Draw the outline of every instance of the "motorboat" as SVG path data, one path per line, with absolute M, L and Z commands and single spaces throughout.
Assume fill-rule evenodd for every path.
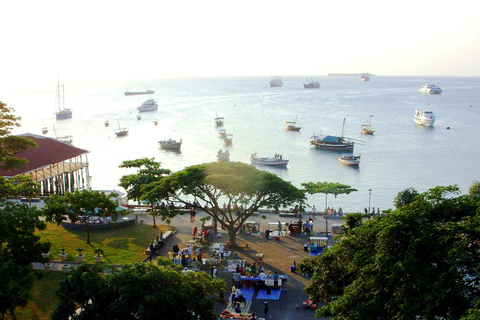
M 153 94 L 155 93 L 155 92 L 151 90 L 139 91 L 128 91 L 128 88 L 126 92 L 123 93 L 127 96 L 134 95 Z
M 297 119 L 296 117 L 295 121 L 284 121 L 284 129 L 288 131 L 301 131 L 299 130 L 303 127 L 297 123 Z
M 160 140 L 159 143 L 161 148 L 164 149 L 179 150 L 181 147 L 182 143 L 182 139 L 181 139 L 178 141 L 170 138 L 165 140 Z
M 71 109 L 65 108 L 65 102 L 64 85 L 62 85 L 62 91 L 63 99 L 61 99 L 60 87 L 59 82 L 59 77 L 57 82 L 56 103 L 56 109 L 58 106 L 58 111 L 55 112 L 56 120 L 60 120 L 65 119 L 72 118 L 73 114 L 73 110 Z M 63 105 L 62 103 L 63 100 Z
M 138 111 L 141 112 L 153 111 L 158 110 L 158 106 L 157 102 L 153 99 L 149 99 L 144 102 L 143 102 L 141 106 L 137 107 Z
M 369 82 L 370 79 L 369 74 L 365 73 L 366 74 L 362 74 L 361 79 L 361 81 L 365 82 Z
M 105 127 L 108 127 L 109 125 L 109 120 L 105 120 L 104 123 Z
M 48 132 L 48 128 L 47 127 L 43 127 L 42 129 L 42 133 L 45 134 L 49 133 Z
M 223 139 L 223 144 L 226 146 L 231 145 L 233 140 L 233 134 L 226 134 L 224 138 Z
M 283 85 L 283 83 L 280 76 L 276 76 L 272 77 L 270 82 L 268 83 L 270 83 L 270 87 L 282 87 Z
M 119 120 L 117 120 L 118 124 L 118 129 L 117 129 L 113 132 L 115 133 L 117 137 L 125 136 L 128 135 L 129 131 L 128 128 L 122 128 L 120 125 Z
M 256 153 L 250 155 L 250 159 L 252 164 L 258 165 L 275 166 L 286 167 L 289 161 L 290 160 L 283 159 L 282 155 L 276 153 L 274 157 L 258 157 Z
M 438 94 L 442 93 L 442 89 L 435 83 L 425 83 L 425 85 L 423 85 L 419 91 L 420 92 L 426 94 Z
M 375 130 L 372 126 L 371 121 L 372 115 L 370 115 L 370 118 L 367 124 L 362 124 L 361 127 L 361 133 L 364 134 L 374 134 Z
M 215 126 L 220 127 L 218 126 L 223 126 L 224 122 L 224 117 L 218 117 L 218 114 L 216 114 L 215 122 Z
M 434 114 L 432 111 L 428 110 L 420 110 L 416 109 L 416 112 L 414 117 L 414 121 L 418 124 L 423 126 L 430 127 L 434 125 L 436 119 Z
M 230 155 L 228 150 L 224 151 L 220 149 L 217 154 L 217 161 L 220 162 L 228 162 L 230 161 L 229 157 Z
M 220 129 L 219 132 L 219 137 L 223 139 L 224 137 L 225 139 L 226 134 L 226 130 L 224 129 Z
M 355 166 L 359 166 L 361 156 L 355 156 L 351 155 L 353 156 L 344 156 L 338 157 L 338 161 L 342 164 L 344 165 Z
M 320 83 L 318 81 L 314 81 L 313 78 L 309 78 L 311 79 L 306 79 L 305 83 L 304 84 L 304 88 L 308 89 L 319 88 L 320 88 Z
M 354 142 L 349 139 L 345 139 L 343 135 L 345 122 L 345 118 L 343 122 L 342 132 L 342 136 L 320 135 L 313 135 L 310 139 L 310 144 L 317 148 L 324 150 L 332 151 L 353 152 L 354 148 Z

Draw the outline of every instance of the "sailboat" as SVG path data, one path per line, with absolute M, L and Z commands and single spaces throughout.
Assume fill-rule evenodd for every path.
M 318 135 L 320 136 L 313 135 L 310 139 L 310 144 L 317 148 L 325 150 L 334 151 L 353 152 L 354 148 L 354 142 L 349 139 L 348 140 L 344 138 L 344 133 L 345 117 L 343 121 L 342 133 L 340 137 L 336 136 L 324 135 Z
M 129 128 L 121 128 L 120 124 L 118 119 L 117 118 L 118 125 L 118 129 L 117 129 L 114 131 L 117 137 L 128 135 L 129 130 L 127 129 Z
M 68 144 L 72 144 L 73 142 L 73 135 L 60 136 L 59 138 L 57 135 L 57 133 L 55 125 L 53 127 L 55 134 L 56 141 L 57 140 Z
M 59 76 L 58 78 L 56 99 L 57 97 L 56 108 L 58 102 L 58 111 L 55 112 L 56 117 L 56 121 L 57 120 L 72 118 L 73 112 L 73 111 L 74 110 L 65 108 L 65 102 L 64 85 L 62 85 L 63 93 L 62 91 L 63 97 L 63 108 L 62 106 L 62 102 L 60 98 L 60 93 Z
M 373 116 L 374 115 L 369 115 L 370 118 L 367 124 L 362 124 L 361 127 L 361 133 L 364 134 L 374 134 L 375 130 L 372 126 L 371 123 L 371 119 Z

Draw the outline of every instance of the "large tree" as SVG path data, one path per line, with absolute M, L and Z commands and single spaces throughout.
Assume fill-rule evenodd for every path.
M 10 312 L 15 319 L 14 313 L 15 307 L 25 307 L 29 300 L 29 291 L 34 285 L 35 275 L 31 264 L 35 262 L 47 262 L 48 260 L 42 257 L 41 252 L 49 252 L 50 244 L 40 242 L 40 237 L 35 234 L 35 230 L 44 230 L 46 226 L 44 222 L 40 220 L 40 213 L 36 207 L 30 207 L 27 205 L 14 202 L 4 202 L 0 204 L 0 318 L 3 318 L 6 313 Z
M 151 213 L 153 220 L 153 227 L 156 227 L 156 205 L 157 199 L 145 191 L 145 186 L 162 178 L 162 177 L 171 173 L 169 169 L 161 169 L 161 163 L 155 161 L 153 157 L 152 159 L 146 158 L 139 159 L 123 161 L 119 168 L 137 168 L 137 173 L 122 176 L 119 185 L 126 190 L 128 199 L 137 200 L 135 201 L 143 200 L 148 202 L 151 207 Z
M 226 283 L 222 280 L 215 280 L 208 274 L 201 272 L 189 272 L 185 275 L 177 268 L 167 265 L 157 266 L 151 263 L 138 263 L 131 265 L 126 265 L 121 270 L 110 268 L 111 274 L 107 275 L 102 274 L 104 267 L 96 265 L 82 265 L 72 271 L 67 279 L 63 281 L 56 293 L 59 298 L 59 303 L 51 316 L 53 320 L 59 319 L 86 320 L 120 319 L 145 320 L 153 319 L 192 320 L 200 319 L 209 320 L 216 320 L 219 316 L 215 314 L 214 301 L 210 296 L 226 289 Z M 80 308 L 81 312 L 75 313 Z
M 409 204 L 414 201 L 415 197 L 420 194 L 418 192 L 415 188 L 411 187 L 410 187 L 398 193 L 394 200 L 394 205 L 397 209 L 401 207 Z
M 332 320 L 343 319 L 455 319 L 474 313 L 468 309 L 474 308 L 480 297 L 479 286 L 480 244 L 480 218 L 476 202 L 468 195 L 458 196 L 459 190 L 457 186 L 434 188 L 416 197 L 412 203 L 401 207 L 393 212 L 364 223 L 350 231 L 340 242 L 320 256 L 306 262 L 305 267 L 314 274 L 306 290 L 313 300 L 326 300 L 328 303 L 317 311 L 315 315 L 332 316 Z
M 327 198 L 328 194 L 333 194 L 335 198 L 341 194 L 349 194 L 353 192 L 358 190 L 348 185 L 338 183 L 324 182 L 307 182 L 309 183 L 304 183 L 300 184 L 304 187 L 306 193 L 313 195 L 314 194 L 321 193 L 325 194 L 325 209 L 327 209 Z
M 15 157 L 20 153 L 30 146 L 37 147 L 37 144 L 32 140 L 22 137 L 10 135 L 13 128 L 15 127 L 19 127 L 21 118 L 14 115 L 13 113 L 15 110 L 4 103 L 0 101 L 0 168 L 6 170 L 10 170 L 14 168 L 24 168 L 27 163 L 27 159 Z
M 228 162 L 224 163 L 209 163 L 188 167 L 182 170 L 149 185 L 148 189 L 151 196 L 160 199 L 168 199 L 187 204 L 193 199 L 209 205 L 204 210 L 206 214 L 228 231 L 231 245 L 236 245 L 236 234 L 248 218 L 261 207 L 276 208 L 303 201 L 305 197 L 303 191 L 297 188 L 290 183 L 269 172 L 259 170 L 253 166 L 237 162 Z M 159 211 L 163 219 L 169 219 L 178 214 L 178 210 L 166 210 Z
M 90 244 L 89 216 L 95 215 L 101 217 L 111 217 L 114 222 L 118 216 L 119 212 L 117 210 L 116 212 L 117 204 L 110 199 L 118 195 L 114 193 L 106 195 L 105 193 L 93 190 L 77 190 L 73 193 L 66 192 L 64 196 L 53 195 L 46 199 L 45 200 L 45 206 L 43 209 L 43 213 L 48 221 L 54 221 L 58 224 L 68 219 L 81 223 L 84 225 L 87 232 L 87 244 Z

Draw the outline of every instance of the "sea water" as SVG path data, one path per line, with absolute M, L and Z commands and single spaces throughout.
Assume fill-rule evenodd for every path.
M 444 91 L 439 95 L 427 95 L 419 93 L 420 87 L 431 79 L 417 76 L 372 76 L 370 82 L 362 82 L 359 77 L 344 77 L 324 76 L 314 78 L 321 83 L 320 89 L 303 89 L 304 77 L 283 76 L 284 87 L 271 88 L 268 83 L 271 77 L 186 79 L 167 79 L 125 82 L 110 82 L 71 86 L 65 83 L 65 106 L 73 109 L 73 118 L 56 121 L 54 116 L 55 92 L 55 78 L 49 89 L 27 90 L 19 88 L 1 93 L 0 100 L 16 110 L 15 114 L 22 117 L 22 127 L 14 130 L 14 134 L 27 133 L 42 135 L 42 127 L 49 127 L 49 137 L 73 135 L 73 146 L 87 150 L 92 189 L 125 191 L 118 186 L 120 177 L 135 171 L 117 168 L 123 161 L 146 157 L 162 162 L 162 167 L 177 171 L 191 165 L 215 161 L 218 150 L 229 150 L 231 160 L 250 164 L 249 155 L 256 152 L 259 157 L 272 157 L 277 153 L 290 160 L 287 168 L 261 167 L 300 187 L 302 182 L 337 182 L 349 185 L 359 190 L 348 195 L 328 196 L 321 194 L 309 196 L 308 204 L 323 210 L 325 205 L 348 212 L 361 212 L 370 206 L 382 209 L 393 208 L 393 199 L 399 192 L 411 186 L 422 193 L 433 187 L 457 184 L 463 193 L 467 193 L 471 184 L 480 178 L 480 144 L 477 139 L 480 135 L 480 77 L 438 77 L 434 79 Z M 362 155 L 359 169 L 342 165 L 337 160 L 342 153 L 319 150 L 310 146 L 309 139 L 314 134 L 342 135 L 356 140 L 353 155 Z M 428 128 L 414 124 L 413 117 L 417 108 L 433 110 L 437 118 L 434 127 Z M 225 118 L 224 129 L 233 135 L 233 145 L 224 148 L 213 119 L 218 115 Z M 183 140 L 181 152 L 160 149 L 157 141 L 170 138 Z M 137 107 L 150 98 L 157 100 L 159 107 L 157 111 L 142 113 L 142 120 L 137 120 Z M 295 120 L 303 126 L 300 132 L 284 131 L 283 122 Z M 368 122 L 370 114 L 375 135 L 361 135 L 360 125 Z M 153 95 L 124 96 L 127 88 L 132 91 L 155 90 Z M 119 126 L 129 128 L 129 135 L 117 138 L 114 131 Z M 104 127 L 105 120 L 109 120 L 110 126 Z M 153 124 L 154 118 L 158 120 L 158 127 Z

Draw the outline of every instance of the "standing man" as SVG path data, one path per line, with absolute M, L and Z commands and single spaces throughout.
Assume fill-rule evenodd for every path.
M 213 271 L 212 275 L 215 281 L 216 280 L 217 280 L 218 275 L 218 271 L 216 267 L 216 266 L 213 267 Z
M 314 220 L 315 218 L 315 217 L 317 213 L 317 210 L 314 204 L 312 208 L 312 215 Z
M 224 255 L 224 247 L 222 243 L 221 242 L 219 249 L 220 257 L 223 261 Z
M 281 236 L 282 230 L 282 225 L 280 221 L 278 221 L 278 230 L 279 236 Z
M 264 305 L 265 305 L 264 310 L 264 320 L 268 320 L 268 309 L 269 311 L 268 306 L 268 304 L 265 300 Z

